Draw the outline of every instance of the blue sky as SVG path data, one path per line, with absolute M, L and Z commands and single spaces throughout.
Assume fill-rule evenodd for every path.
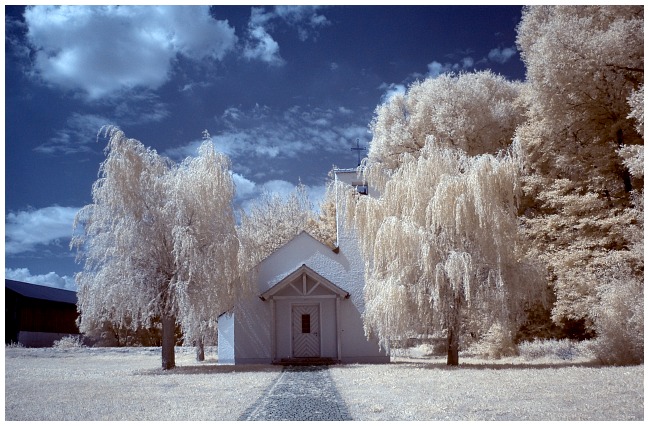
M 520 20 L 520 6 L 354 6 L 306 7 L 288 6 L 96 7 L 72 6 L 68 8 L 5 6 L 5 269 L 6 277 L 41 284 L 74 289 L 73 274 L 81 269 L 68 247 L 75 213 L 91 201 L 91 184 L 96 180 L 106 141 L 96 136 L 101 125 L 116 124 L 129 135 L 176 161 L 195 153 L 204 129 L 210 132 L 218 149 L 230 155 L 237 189 L 237 205 L 243 206 L 265 190 L 287 194 L 300 181 L 308 186 L 315 203 L 321 197 L 331 166 L 354 167 L 358 161 L 352 149 L 357 138 L 364 147 L 372 140 L 368 127 L 377 106 L 418 79 L 434 77 L 441 73 L 490 69 L 511 79 L 524 80 L 524 68 L 515 46 L 516 26 Z

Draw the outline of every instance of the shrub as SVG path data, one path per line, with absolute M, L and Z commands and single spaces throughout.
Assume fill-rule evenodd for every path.
M 521 342 L 518 346 L 518 350 L 520 355 L 527 360 L 541 359 L 545 358 L 567 360 L 583 357 L 591 358 L 592 354 L 589 341 L 578 341 L 567 339 L 536 339 L 538 340 Z
M 494 359 L 500 359 L 501 357 L 514 356 L 518 354 L 517 348 L 513 341 L 512 333 L 504 327 L 499 322 L 495 322 L 490 328 L 480 341 L 475 344 L 470 348 L 470 352 L 483 357 Z
M 85 346 L 82 341 L 80 336 L 75 336 L 69 335 L 63 337 L 59 340 L 55 341 L 53 344 L 53 348 L 62 349 L 80 348 Z
M 447 344 L 446 339 L 430 339 L 430 341 L 426 343 L 423 343 L 415 348 L 419 352 L 421 356 L 427 357 L 447 355 Z
M 630 272 L 624 264 L 611 271 L 607 282 L 598 288 L 598 294 L 600 301 L 592 310 L 597 336 L 593 346 L 594 354 L 601 363 L 609 365 L 630 365 L 643 363 L 644 353 L 644 319 L 643 310 L 644 306 L 643 283 L 638 277 Z

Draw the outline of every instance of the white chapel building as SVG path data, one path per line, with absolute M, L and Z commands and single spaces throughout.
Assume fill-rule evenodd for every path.
M 377 339 L 368 339 L 364 334 L 362 316 L 364 309 L 364 265 L 353 230 L 344 228 L 339 198 L 344 194 L 337 194 L 337 248 L 333 250 L 303 231 L 258 264 L 256 294 L 240 302 L 229 312 L 220 317 L 218 323 L 218 361 L 225 364 L 266 364 L 282 362 L 318 360 L 347 363 L 388 363 L 391 357 L 380 346 Z M 336 182 L 355 187 L 358 192 L 367 195 L 368 187 L 363 182 L 359 182 L 356 169 L 334 170 Z

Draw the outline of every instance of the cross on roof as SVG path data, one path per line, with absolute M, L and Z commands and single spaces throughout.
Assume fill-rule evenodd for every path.
M 352 147 L 351 150 L 353 151 L 357 151 L 358 157 L 358 166 L 362 165 L 361 164 L 361 151 L 363 151 L 367 149 L 368 148 L 360 147 L 359 143 L 359 139 L 357 137 L 356 142 L 356 147 Z

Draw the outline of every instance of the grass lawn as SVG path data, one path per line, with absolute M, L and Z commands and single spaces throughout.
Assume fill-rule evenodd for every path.
M 599 367 L 586 360 L 537 359 L 532 361 L 516 358 L 488 361 L 468 357 L 460 358 L 461 367 L 448 368 L 443 357 L 420 357 L 402 356 L 385 365 L 339 365 L 330 368 L 331 374 L 354 420 L 644 420 L 643 366 L 621 367 Z M 205 362 L 196 362 L 192 348 L 176 348 L 177 369 L 167 372 L 160 370 L 160 348 L 88 348 L 54 349 L 5 348 L 5 420 L 235 420 L 261 397 L 280 374 L 281 366 L 223 366 L 217 364 L 214 348 L 208 348 Z
M 553 362 L 541 361 L 531 362 L 516 358 L 494 361 L 460 358 L 461 367 L 446 367 L 446 358 L 436 357 L 424 360 L 396 359 L 391 365 L 363 366 L 345 365 L 334 368 L 332 374 L 353 418 L 365 420 L 541 420 L 552 421 L 575 420 L 644 420 L 643 385 L 643 366 L 625 367 L 599 367 L 580 362 Z

